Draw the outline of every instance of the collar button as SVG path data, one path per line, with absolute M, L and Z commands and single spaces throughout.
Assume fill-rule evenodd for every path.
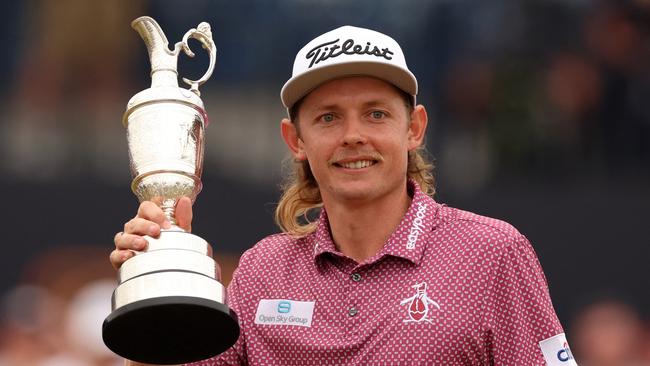
M 358 314 L 358 310 L 354 307 L 353 307 L 348 310 L 348 313 L 351 318 L 352 317 L 356 316 Z

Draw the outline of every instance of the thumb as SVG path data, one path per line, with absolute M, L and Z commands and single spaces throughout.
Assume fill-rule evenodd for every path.
M 191 225 L 193 216 L 192 205 L 191 200 L 187 197 L 182 197 L 177 203 L 175 211 L 175 218 L 179 227 L 191 233 Z

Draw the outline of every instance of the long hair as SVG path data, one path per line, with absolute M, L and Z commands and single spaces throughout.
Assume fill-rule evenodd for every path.
M 275 212 L 275 221 L 282 231 L 294 237 L 303 237 L 313 232 L 316 228 L 318 222 L 312 221 L 314 212 L 320 209 L 323 204 L 319 188 L 310 168 L 309 163 L 305 161 L 292 161 L 292 171 L 281 188 L 283 192 Z M 425 148 L 422 146 L 408 153 L 407 178 L 413 179 L 420 187 L 423 192 L 431 196 L 435 195 L 435 180 L 433 174 L 433 164 L 428 160 Z

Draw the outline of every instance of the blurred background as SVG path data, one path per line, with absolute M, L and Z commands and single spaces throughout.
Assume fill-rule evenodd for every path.
M 279 136 L 279 121 L 285 114 L 279 98 L 280 87 L 289 78 L 295 53 L 313 37 L 344 24 L 373 28 L 398 39 L 420 84 L 419 102 L 427 106 L 431 120 L 426 143 L 436 162 L 437 201 L 510 222 L 531 240 L 546 274 L 554 303 L 580 365 L 650 365 L 650 238 L 650 0 L 595 1 L 581 0 L 511 0 L 489 1 L 446 0 L 289 0 L 95 1 L 75 0 L 45 1 L 30 0 L 0 4 L 0 39 L 4 49 L 0 62 L 0 189 L 3 199 L 3 259 L 0 280 L 0 365 L 120 365 L 101 343 L 101 321 L 110 311 L 110 296 L 117 280 L 108 260 L 114 235 L 136 213 L 138 202 L 130 190 L 131 179 L 122 116 L 130 96 L 150 86 L 150 68 L 144 43 L 129 23 L 141 14 L 156 18 L 172 44 L 201 21 L 210 22 L 218 52 L 216 71 L 201 91 L 211 122 L 207 134 L 203 189 L 195 205 L 194 232 L 209 241 L 216 250 L 227 283 L 241 253 L 263 237 L 277 231 L 272 219 L 282 177 L 282 161 L 288 156 Z M 196 59 L 180 56 L 179 75 L 196 79 L 204 73 L 209 60 L 195 41 Z

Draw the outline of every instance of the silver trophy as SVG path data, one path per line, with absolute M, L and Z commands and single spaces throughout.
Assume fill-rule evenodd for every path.
M 200 23 L 196 29 L 190 29 L 170 52 L 166 36 L 157 23 L 150 17 L 140 17 L 132 22 L 132 26 L 144 40 L 150 56 L 152 87 L 135 94 L 128 103 L 123 122 L 126 127 L 131 169 L 133 175 L 132 190 L 140 201 L 153 201 L 162 208 L 173 228 L 161 232 L 159 238 L 145 237 L 149 244 L 147 250 L 126 261 L 119 270 L 118 277 L 119 284 L 112 296 L 112 312 L 103 323 L 103 340 L 111 350 L 128 359 L 144 363 L 173 364 L 202 360 L 223 352 L 238 340 L 239 328 L 235 315 L 225 304 L 225 288 L 217 279 L 218 273 L 217 264 L 212 258 L 212 247 L 202 238 L 184 231 L 176 225 L 174 211 L 176 202 L 185 195 L 194 201 L 202 187 L 201 180 L 204 144 L 204 130 L 208 120 L 198 89 L 212 74 L 215 62 L 216 50 L 208 23 Z M 182 78 L 191 88 L 185 89 L 178 87 L 177 58 L 181 50 L 191 57 L 195 56 L 188 46 L 189 37 L 198 40 L 209 53 L 210 61 L 208 71 L 197 81 Z

